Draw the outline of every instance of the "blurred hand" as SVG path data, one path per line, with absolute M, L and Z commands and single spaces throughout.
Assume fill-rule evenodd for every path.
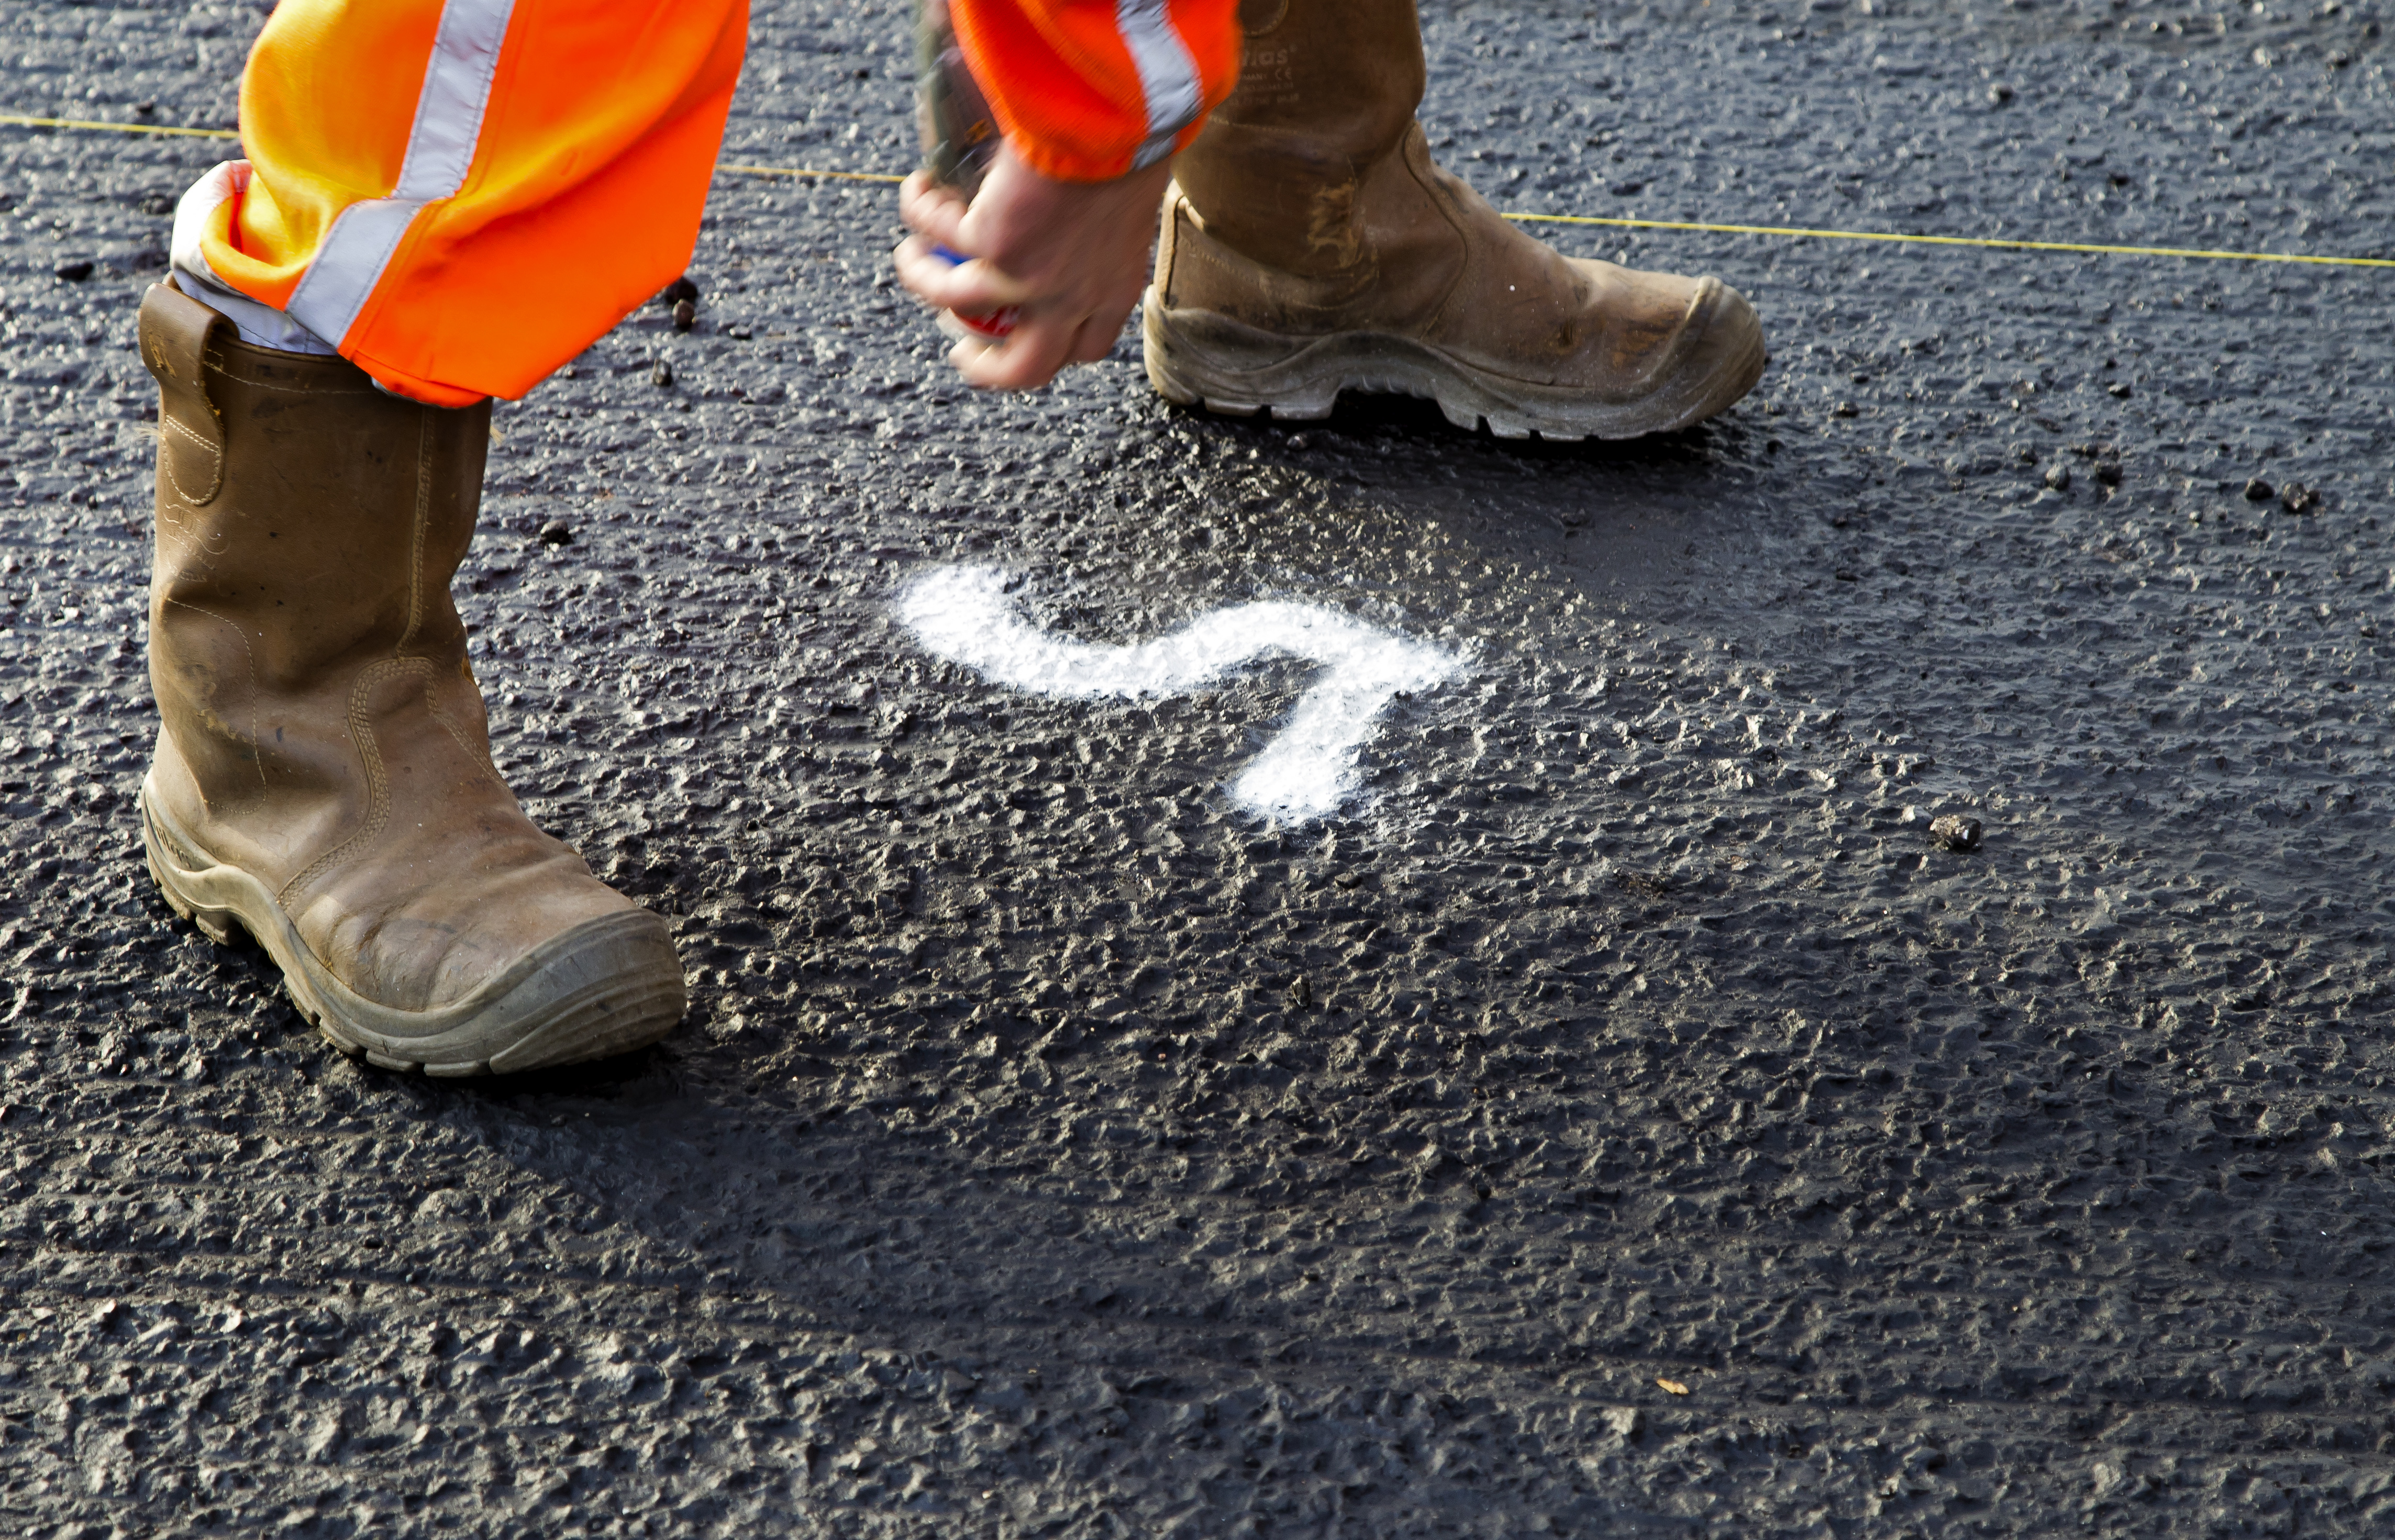
M 897 273 L 909 291 L 935 309 L 971 315 L 1015 307 L 1016 327 L 1003 341 L 968 336 L 951 351 L 950 361 L 968 383 L 984 388 L 1031 389 L 1045 385 L 1065 367 L 1106 357 L 1148 282 L 1161 197 L 1171 177 L 1169 161 L 1101 184 L 1060 181 L 1038 174 L 1017 158 L 1011 147 L 1003 147 L 969 205 L 955 190 L 936 185 L 920 169 L 901 188 L 901 218 L 913 232 L 895 251 Z M 937 244 L 972 259 L 955 266 L 933 252 Z

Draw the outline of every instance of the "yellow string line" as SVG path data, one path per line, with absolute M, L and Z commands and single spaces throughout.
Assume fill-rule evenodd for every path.
M 238 138 L 237 132 L 231 130 L 185 127 L 27 116 L 0 112 L 0 123 L 23 126 L 113 131 L 129 133 L 218 138 Z
M 2174 248 L 1830 230 L 1519 213 L 1507 213 L 1502 217 L 1515 221 L 1922 244 L 2009 250 L 2175 257 L 2395 269 L 2395 259 L 2185 248 Z
M 725 163 L 715 167 L 718 172 L 744 173 L 755 175 L 893 183 L 903 182 L 906 178 L 903 175 L 848 171 L 831 171 L 804 168 L 779 167 Z
M 2267 262 L 2395 270 L 2395 259 L 1952 236 L 1785 227 L 1513 212 L 1502 217 L 1517 222 L 1915 244 L 1986 249 Z M 235 131 L 40 117 L 0 112 L 0 125 L 237 139 Z M 903 182 L 903 175 L 722 163 L 715 170 L 727 173 L 884 183 Z
M 1508 212 L 1502 217 L 1517 222 L 1839 240 L 1991 249 L 2273 262 L 2395 270 L 2395 259 L 2052 242 L 1682 221 Z M 831 178 L 897 183 L 906 178 L 899 175 L 726 164 L 717 166 L 718 171 L 798 178 Z

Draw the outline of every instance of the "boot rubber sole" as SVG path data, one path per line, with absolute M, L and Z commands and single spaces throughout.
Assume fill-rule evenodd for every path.
M 640 909 L 587 922 L 544 943 L 462 1001 L 430 1011 L 405 1011 L 379 1005 L 348 988 L 320 963 L 266 885 L 245 870 L 215 861 L 164 811 L 146 783 L 139 801 L 149 872 L 171 907 L 218 943 L 231 943 L 236 928 L 247 931 L 276 961 L 296 1007 L 337 1048 L 384 1068 L 442 1076 L 467 1076 L 549 1068 L 611 1057 L 647 1046 L 670 1033 L 686 1007 L 686 982 L 671 941 L 656 915 Z
M 1348 332 L 1310 338 L 1271 334 L 1211 311 L 1168 309 L 1153 286 L 1143 303 L 1145 364 L 1155 389 L 1169 401 L 1243 417 L 1268 408 L 1276 420 L 1312 421 L 1329 416 L 1342 390 L 1403 394 L 1435 401 L 1449 422 L 1469 431 L 1484 424 L 1500 439 L 1614 440 L 1675 430 L 1713 416 L 1744 396 L 1761 377 L 1767 358 L 1761 329 L 1749 313 L 1742 322 L 1731 316 L 1724 290 L 1708 296 L 1706 324 L 1737 324 L 1742 331 L 1713 369 L 1672 377 L 1647 396 L 1627 401 L 1593 401 L 1587 392 L 1515 380 L 1480 369 L 1419 339 L 1370 332 Z

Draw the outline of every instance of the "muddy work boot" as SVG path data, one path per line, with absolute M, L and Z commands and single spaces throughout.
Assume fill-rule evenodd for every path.
M 1343 388 L 1434 398 L 1451 422 L 1509 438 L 1614 439 L 1680 428 L 1723 411 L 1755 385 L 1766 362 L 1760 322 L 1745 298 L 1717 280 L 1642 272 L 1602 261 L 1566 258 L 1524 233 L 1433 161 L 1414 115 L 1424 85 L 1424 62 L 1413 0 L 1245 0 L 1245 59 L 1237 88 L 1176 165 L 1143 320 L 1147 373 L 1166 399 L 1242 416 L 1268 407 L 1277 418 L 1322 418 Z
M 472 534 L 488 439 L 489 406 L 447 411 L 390 397 L 347 361 L 247 346 L 226 319 L 168 284 L 151 288 L 139 314 L 139 348 L 162 391 L 149 664 L 163 730 L 139 800 L 150 870 L 171 905 L 220 941 L 243 928 L 271 953 L 300 1010 L 341 1048 L 386 1067 L 457 1076 L 561 1065 L 626 1051 L 665 1035 L 685 1007 L 684 978 L 665 923 L 600 883 L 575 852 L 528 821 L 488 757 L 485 716 L 447 585 Z

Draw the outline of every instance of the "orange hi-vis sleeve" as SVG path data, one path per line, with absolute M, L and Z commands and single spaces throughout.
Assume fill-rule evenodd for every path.
M 282 0 L 257 41 L 242 81 L 239 122 L 249 167 L 200 223 L 198 251 L 220 283 L 295 320 L 397 393 L 444 406 L 522 395 L 674 279 L 689 263 L 746 44 L 746 0 Z
M 1059 180 L 1107 180 L 1166 159 L 1193 138 L 1209 112 L 1229 95 L 1237 76 L 1242 42 L 1236 0 L 950 0 L 950 14 L 963 55 L 1014 151 L 1034 169 Z

